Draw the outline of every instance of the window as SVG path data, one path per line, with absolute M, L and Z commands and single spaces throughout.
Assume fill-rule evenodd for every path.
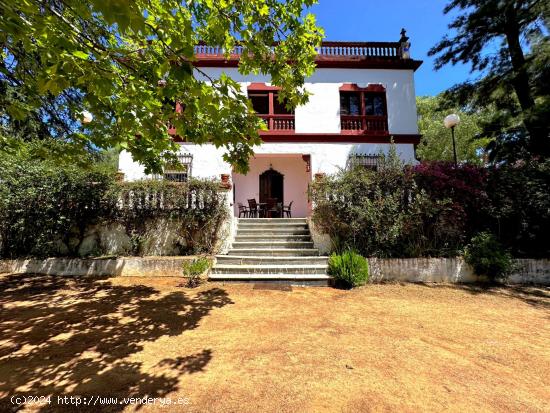
M 191 176 L 193 156 L 192 154 L 187 153 L 178 155 L 178 162 L 174 162 L 173 164 L 166 164 L 163 175 L 165 180 L 176 182 L 187 182 Z
M 350 170 L 359 167 L 376 171 L 379 167 L 381 157 L 382 156 L 378 155 L 351 154 L 350 154 L 347 161 L 346 169 Z
M 381 94 L 375 93 L 364 93 L 365 109 L 365 115 L 372 116 L 386 116 L 385 101 L 385 96 Z
M 293 111 L 287 109 L 284 103 L 280 103 L 278 97 L 278 93 L 269 91 L 249 91 L 248 96 L 256 113 L 261 115 L 278 114 L 293 114 Z M 270 112 L 270 95 L 273 95 L 273 107 Z
M 287 108 L 284 102 L 279 102 L 279 88 L 260 83 L 252 83 L 248 88 L 248 96 L 254 110 L 265 122 L 270 131 L 279 131 L 282 133 L 294 133 L 295 126 L 294 117 L 294 111 Z
M 341 125 L 341 130 L 358 131 L 352 133 L 360 133 L 366 131 L 382 134 L 387 134 L 387 114 L 385 88 L 381 85 L 369 85 L 365 88 L 361 88 L 354 84 L 344 84 L 340 89 L 340 103 Z
M 340 109 L 342 115 L 361 115 L 361 109 L 360 100 L 361 96 L 360 93 L 350 92 L 342 92 L 340 95 Z
M 249 98 L 252 104 L 254 111 L 259 114 L 269 114 L 269 92 L 257 92 L 253 93 L 249 93 Z
M 274 93 L 273 96 L 274 114 L 294 114 L 294 110 L 289 110 L 287 109 L 285 104 L 279 102 L 278 95 L 277 93 Z

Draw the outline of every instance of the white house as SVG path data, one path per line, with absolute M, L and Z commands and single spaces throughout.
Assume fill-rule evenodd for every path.
M 295 109 L 293 114 L 277 102 L 277 88 L 270 85 L 270 79 L 264 76 L 243 76 L 237 71 L 238 53 L 226 61 L 218 47 L 196 46 L 197 65 L 211 77 L 218 77 L 223 71 L 242 85 L 243 91 L 247 92 L 258 115 L 265 119 L 269 130 L 260 133 L 264 143 L 254 148 L 255 155 L 250 161 L 250 171 L 245 175 L 234 173 L 230 165 L 222 160 L 223 150 L 210 145 L 197 145 L 184 142 L 180 143 L 183 162 L 189 165 L 187 174 L 165 172 L 167 179 L 185 179 L 189 175 L 196 177 L 219 177 L 223 174 L 230 175 L 232 184 L 231 196 L 237 216 L 239 204 L 248 205 L 248 199 L 254 199 L 259 203 L 275 202 L 286 205 L 292 202 L 291 217 L 308 217 L 312 206 L 308 198 L 308 186 L 316 174 L 331 174 L 346 166 L 351 156 L 364 155 L 361 159 L 374 160 L 377 154 L 388 151 L 391 140 L 395 143 L 399 155 L 405 162 L 415 161 L 415 147 L 419 142 L 414 83 L 414 72 L 423 62 L 410 59 L 408 39 L 403 31 L 399 42 L 324 42 L 318 51 L 316 72 L 306 80 L 305 87 L 311 94 L 308 103 Z M 118 166 L 128 180 L 141 179 L 145 177 L 142 167 L 133 161 L 128 153 L 122 152 Z

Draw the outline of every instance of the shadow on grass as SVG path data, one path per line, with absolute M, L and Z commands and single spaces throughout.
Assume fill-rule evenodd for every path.
M 528 304 L 538 308 L 550 308 L 550 287 L 544 286 L 513 285 L 481 283 L 463 284 L 447 284 L 425 283 L 418 283 L 418 285 L 431 288 L 458 289 L 474 295 L 486 294 L 513 299 L 518 299 Z
M 178 389 L 178 375 L 201 372 L 213 357 L 210 349 L 172 359 L 166 358 L 145 369 L 142 361 L 134 361 L 131 356 L 141 351 L 145 343 L 154 341 L 164 336 L 175 336 L 197 327 L 201 319 L 212 310 L 232 303 L 224 289 L 212 288 L 190 297 L 183 292 L 161 294 L 154 288 L 142 286 L 117 286 L 105 281 L 87 281 L 73 278 L 36 275 L 10 275 L 0 278 L 0 401 L 0 411 L 14 410 L 9 398 L 13 395 L 87 395 L 129 397 L 161 397 Z M 42 411 L 58 411 L 59 405 L 43 406 Z M 121 411 L 125 406 L 110 406 L 107 411 Z

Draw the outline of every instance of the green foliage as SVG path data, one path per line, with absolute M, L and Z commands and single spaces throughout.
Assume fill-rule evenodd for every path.
M 511 270 L 512 264 L 510 255 L 503 247 L 493 234 L 487 232 L 483 232 L 473 237 L 469 245 L 465 248 L 464 255 L 465 261 L 473 267 L 476 274 L 488 276 L 492 281 L 505 276 Z
M 351 288 L 363 285 L 368 282 L 369 272 L 368 261 L 362 256 L 351 250 L 347 250 L 339 254 L 333 253 L 329 259 L 329 274 L 333 276 L 337 284 L 345 288 Z
M 140 254 L 142 243 L 147 234 L 147 223 L 153 219 L 163 218 L 173 221 L 179 235 L 183 242 L 181 247 L 185 252 L 194 254 L 212 251 L 218 239 L 218 234 L 220 226 L 227 217 L 227 211 L 224 204 L 224 198 L 220 196 L 218 183 L 213 181 L 193 179 L 184 184 L 161 180 L 149 180 L 118 183 L 112 186 L 107 196 L 111 205 L 108 212 L 109 219 L 124 223 L 127 232 L 137 241 L 133 254 Z
M 238 71 L 243 74 L 265 74 L 281 89 L 280 98 L 293 106 L 307 101 L 307 94 L 301 86 L 314 69 L 315 48 L 320 42 L 323 32 L 316 26 L 314 16 L 304 12 L 315 0 L 267 0 L 200 0 L 184 2 L 178 0 L 88 1 L 67 0 L 60 2 L 29 1 L 3 2 L 0 8 L 0 42 L 3 48 L 0 57 L 0 90 L 9 91 L 9 97 L 0 101 L 1 115 L 9 126 L 3 135 L 10 136 L 17 131 L 17 122 L 42 126 L 54 123 L 60 127 L 43 133 L 80 142 L 90 142 L 97 147 L 129 150 L 134 158 L 144 164 L 147 172 L 160 172 L 164 158 L 172 156 L 176 149 L 165 125 L 171 123 L 179 135 L 194 143 L 210 143 L 226 149 L 225 159 L 241 171 L 246 171 L 252 145 L 260 143 L 257 131 L 261 126 L 239 84 L 224 74 L 214 79 L 193 63 L 196 59 L 194 47 L 201 42 L 222 48 L 227 59 L 235 46 L 243 47 Z M 83 109 L 92 112 L 94 120 L 82 126 L 78 115 Z M 174 110 L 174 102 L 182 102 L 181 113 Z
M 442 96 L 423 96 L 416 99 L 419 118 L 418 123 L 422 139 L 417 149 L 417 156 L 424 161 L 453 161 L 453 149 L 450 129 L 445 128 L 443 121 L 448 114 L 455 113 L 459 115 L 461 120 L 459 126 L 455 128 L 455 135 L 458 162 L 467 162 L 482 165 L 485 161 L 485 149 L 491 140 L 491 138 L 482 137 L 481 123 L 490 116 L 487 110 L 481 110 L 467 111 L 456 108 L 445 107 Z
M 186 286 L 192 288 L 197 286 L 200 282 L 200 276 L 205 272 L 210 269 L 211 263 L 209 259 L 205 257 L 199 257 L 188 261 L 184 261 L 182 267 L 183 277 L 187 278 L 187 282 Z
M 105 195 L 112 184 L 112 176 L 94 168 L 84 169 L 74 165 L 66 164 L 54 165 L 52 161 L 43 161 L 14 156 L 3 156 L 0 160 L 0 255 L 5 257 L 58 255 L 59 251 L 59 241 L 63 242 L 69 249 L 66 254 L 75 255 L 78 249 L 87 224 L 95 221 L 103 214 Z
M 151 236 L 147 230 L 155 220 L 166 219 L 178 234 L 180 252 L 198 253 L 211 251 L 217 241 L 218 231 L 228 213 L 216 182 L 193 180 L 185 184 L 181 184 L 164 181 L 116 182 L 113 169 L 100 158 L 89 157 L 87 164 L 72 163 L 61 157 L 59 161 L 52 161 L 48 155 L 45 160 L 37 156 L 41 147 L 36 141 L 20 146 L 17 150 L 0 158 L 0 256 L 9 257 L 68 255 L 77 256 L 88 229 L 98 224 L 117 222 L 124 226 L 132 244 L 129 253 L 140 255 Z
M 491 215 L 492 219 L 490 227 L 493 233 L 497 234 L 502 243 L 513 252 L 515 256 L 534 258 L 540 257 L 545 258 L 550 257 L 550 160 L 544 161 L 533 161 L 519 162 L 509 165 L 503 165 L 492 168 L 488 178 L 487 191 L 490 196 L 492 206 Z
M 424 187 L 419 187 L 411 170 L 405 168 L 395 154 L 391 155 L 382 160 L 378 171 L 357 167 L 312 183 L 311 196 L 315 206 L 313 217 L 315 224 L 343 246 L 355 249 L 365 256 L 395 257 L 420 256 L 455 256 L 463 244 L 465 220 L 464 211 L 460 205 L 447 197 L 434 197 Z
M 449 26 L 451 36 L 447 35 L 429 51 L 429 55 L 437 57 L 434 66 L 438 69 L 447 64 L 468 63 L 477 80 L 458 84 L 444 94 L 444 98 L 459 107 L 490 108 L 490 116 L 480 124 L 483 136 L 496 138 L 489 146 L 491 159 L 498 161 L 512 161 L 529 157 L 548 157 L 550 153 L 548 141 L 548 120 L 550 116 L 550 91 L 548 80 L 550 73 L 549 19 L 550 7 L 548 1 L 532 0 L 451 0 L 444 9 L 445 13 L 452 13 L 456 16 Z

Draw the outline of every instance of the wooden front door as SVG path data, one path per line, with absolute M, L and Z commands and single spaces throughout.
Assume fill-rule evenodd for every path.
M 261 174 L 259 178 L 259 183 L 260 191 L 259 202 L 263 203 L 267 203 L 268 198 L 276 198 L 278 203 L 284 203 L 283 193 L 284 195 L 284 175 L 275 170 L 271 168 Z

